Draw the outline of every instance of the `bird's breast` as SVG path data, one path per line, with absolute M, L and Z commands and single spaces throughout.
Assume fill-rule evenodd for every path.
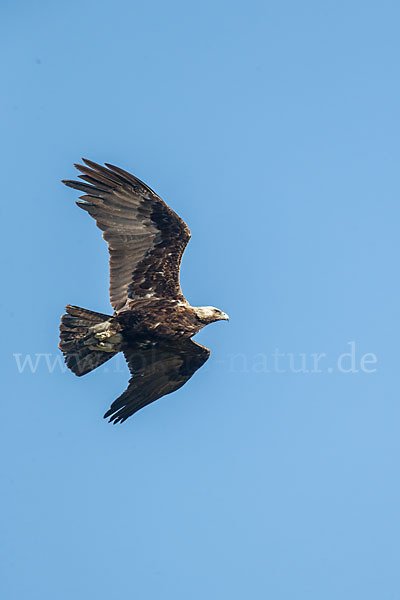
M 138 303 L 121 312 L 118 317 L 124 332 L 130 338 L 149 335 L 151 336 L 172 338 L 177 337 L 190 337 L 199 331 L 201 327 L 195 314 L 191 307 L 182 303 L 165 302 Z

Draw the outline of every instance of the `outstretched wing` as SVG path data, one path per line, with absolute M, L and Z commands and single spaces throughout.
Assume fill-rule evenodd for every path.
M 98 227 L 104 232 L 103 237 L 107 241 L 110 255 L 110 299 L 114 310 L 120 310 L 129 299 L 160 297 L 166 298 L 183 299 L 179 281 L 179 269 L 182 256 L 190 237 L 190 230 L 181 218 L 158 196 L 146 185 L 134 176 L 115 166 L 106 163 L 105 167 L 83 158 L 85 165 L 75 165 L 82 174 L 78 176 L 87 182 L 64 180 L 65 185 L 86 192 L 77 204 L 94 218 Z
M 124 351 L 125 356 L 132 375 L 127 390 L 117 399 L 113 402 L 109 410 L 104 417 L 115 423 L 124 421 L 140 409 L 163 396 L 177 390 L 187 382 L 190 378 L 206 361 L 210 354 L 210 350 L 189 339 L 181 341 L 156 343 L 148 341 L 138 344 Z

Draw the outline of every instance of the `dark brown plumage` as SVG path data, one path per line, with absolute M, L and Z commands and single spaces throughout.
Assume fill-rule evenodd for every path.
M 94 218 L 108 244 L 110 256 L 110 300 L 115 313 L 111 316 L 68 305 L 60 327 L 60 347 L 68 367 L 80 377 L 105 362 L 119 351 L 123 351 L 132 375 L 127 390 L 114 402 L 105 416 L 115 423 L 123 421 L 144 406 L 182 386 L 209 357 L 209 350 L 189 339 L 207 324 L 219 320 L 228 319 L 227 315 L 215 307 L 192 307 L 185 299 L 180 288 L 179 273 L 181 259 L 190 237 L 189 227 L 147 185 L 122 169 L 106 163 L 105 167 L 84 159 L 84 165 L 77 165 L 82 181 L 63 181 L 66 185 L 84 192 L 77 204 Z

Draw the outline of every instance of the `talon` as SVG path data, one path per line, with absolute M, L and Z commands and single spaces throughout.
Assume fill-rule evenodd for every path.
M 107 344 L 103 342 L 98 343 L 100 344 L 88 346 L 90 350 L 92 350 L 106 352 L 115 352 L 115 348 L 110 344 Z
M 103 340 L 107 339 L 109 337 L 109 333 L 107 331 L 103 331 L 98 333 L 94 336 L 96 339 Z

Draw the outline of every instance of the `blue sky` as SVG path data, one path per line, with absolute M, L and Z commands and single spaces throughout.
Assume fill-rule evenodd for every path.
M 202 2 L 122 2 L 6 2 L 1 9 L 1 122 L 3 289 L 1 302 L 2 322 L 1 516 L 0 573 L 5 600 L 131 597 L 143 599 L 259 598 L 316 600 L 398 598 L 400 594 L 399 284 L 398 279 L 400 93 L 398 28 L 400 9 L 397 2 Z M 211 348 L 211 359 L 182 389 L 142 410 L 122 426 L 109 426 L 101 417 L 127 383 L 128 371 L 119 359 L 81 379 L 63 370 L 57 349 L 59 319 L 67 302 L 109 313 L 107 249 L 90 217 L 74 205 L 76 195 L 59 181 L 74 176 L 73 164 L 83 156 L 120 165 L 146 181 L 187 221 L 193 234 L 182 265 L 182 290 L 193 305 L 214 304 L 230 314 L 232 321 L 208 326 L 196 339 Z

